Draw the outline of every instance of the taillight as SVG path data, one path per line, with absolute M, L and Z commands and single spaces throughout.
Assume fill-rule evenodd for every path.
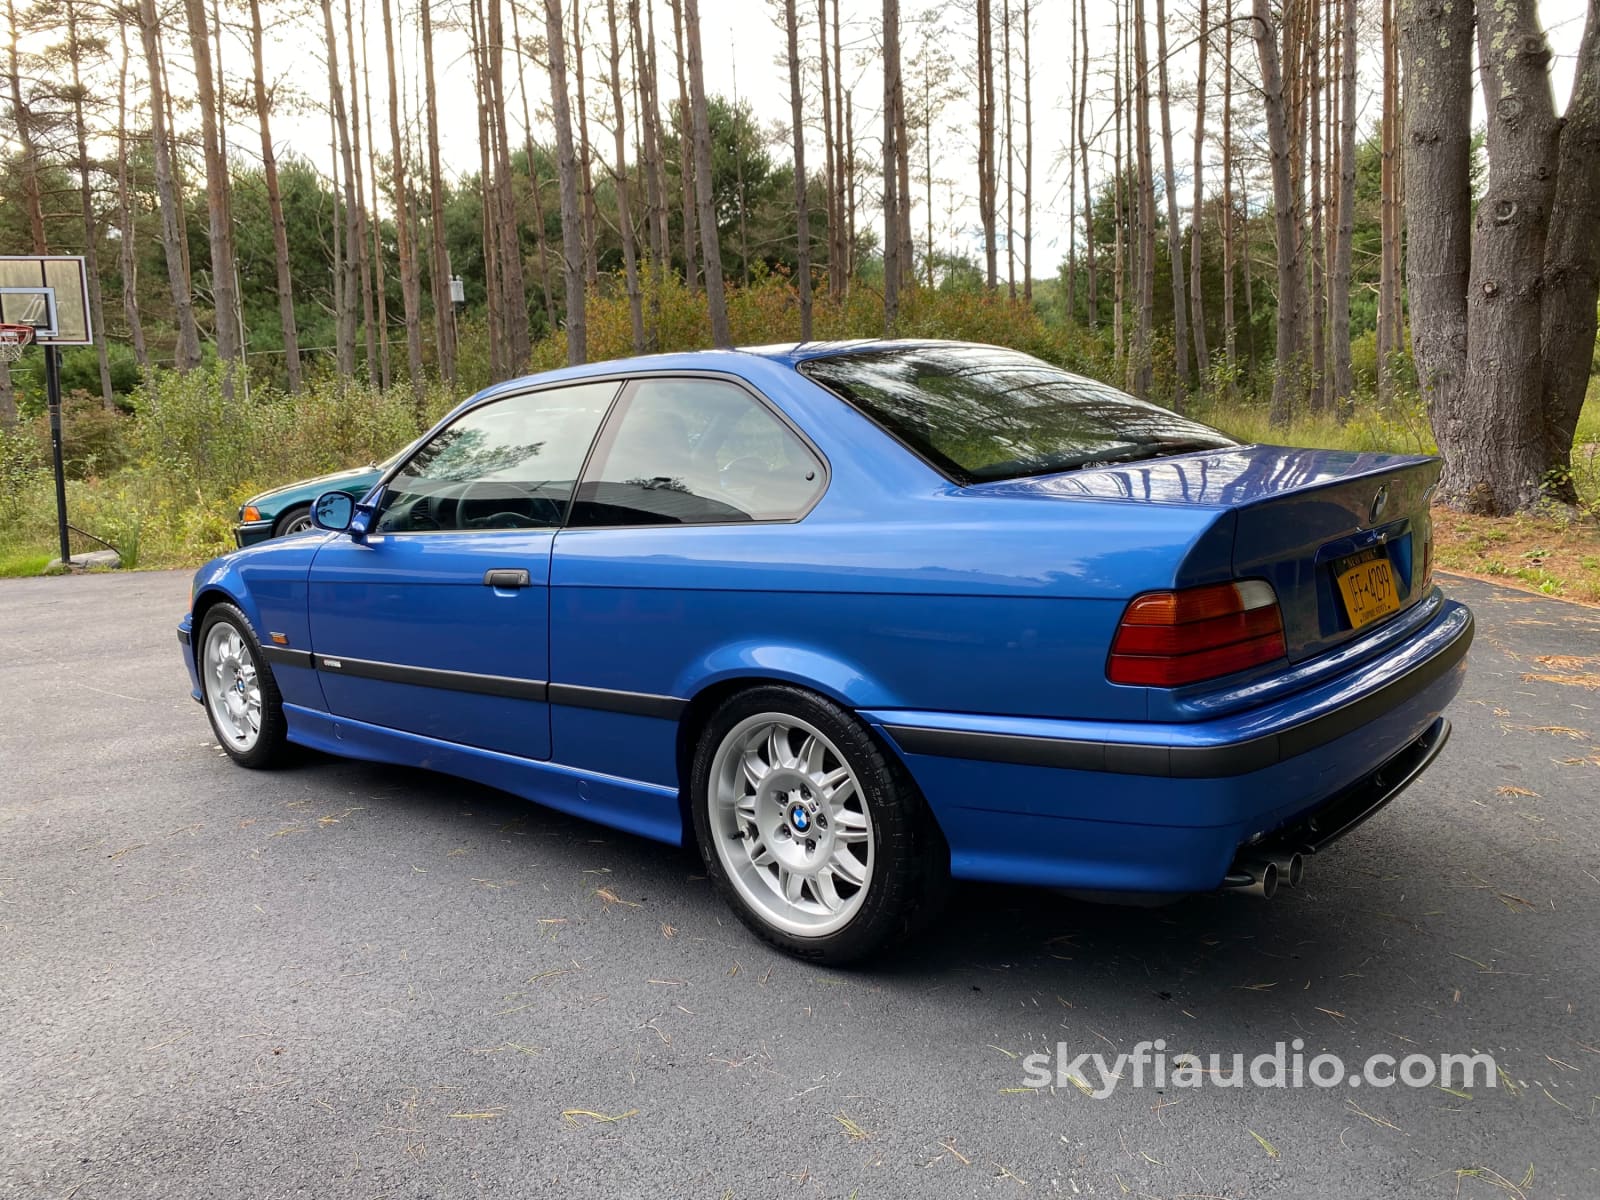
M 1108 663 L 1108 679 L 1114 683 L 1140 686 L 1175 687 L 1220 677 L 1285 657 L 1286 649 L 1280 610 L 1272 586 L 1263 580 L 1249 580 L 1180 590 L 1147 593 L 1131 600 L 1118 628 Z

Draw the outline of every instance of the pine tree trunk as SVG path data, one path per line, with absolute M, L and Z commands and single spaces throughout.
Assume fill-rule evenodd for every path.
M 823 130 L 826 223 L 828 232 L 827 266 L 830 294 L 836 294 L 835 281 L 839 272 L 837 231 L 840 223 L 837 199 L 837 151 L 833 119 L 834 102 L 830 72 L 827 12 L 827 0 L 818 0 L 820 101 Z
M 643 353 L 645 346 L 642 300 L 636 256 L 635 235 L 629 203 L 628 169 L 626 159 L 626 126 L 621 73 L 621 50 L 615 0 L 606 0 L 610 42 L 610 80 L 612 96 L 616 169 L 614 183 L 618 213 L 618 224 L 623 254 L 626 290 L 628 294 L 632 343 L 635 353 Z
M 1193 166 L 1193 189 L 1189 292 L 1195 353 L 1199 386 L 1203 390 L 1208 386 L 1210 360 L 1205 319 L 1203 287 L 1204 161 L 1206 115 L 1206 92 L 1210 34 L 1208 0 L 1200 0 L 1198 12 L 1199 34 L 1196 85 Z
M 993 57 L 991 0 L 976 0 L 977 40 L 977 85 L 979 206 L 984 248 L 986 287 L 993 292 L 997 285 L 997 193 L 995 151 L 995 88 Z
M 195 75 L 196 97 L 201 116 L 206 178 L 206 191 L 211 262 L 211 284 L 215 314 L 215 341 L 218 358 L 235 365 L 240 358 L 239 312 L 230 206 L 231 186 L 222 156 L 219 100 L 213 77 L 209 32 L 204 0 L 184 0 Z M 233 373 L 229 369 L 223 376 L 224 393 L 231 396 Z
M 560 198 L 566 304 L 568 364 L 577 365 L 587 361 L 586 303 L 578 170 L 571 123 L 564 41 L 564 24 L 559 0 L 545 0 L 552 117 L 555 129 L 560 183 Z
M 1543 495 L 1543 479 L 1548 462 L 1543 415 L 1542 300 L 1544 260 L 1557 173 L 1555 168 L 1560 129 L 1548 78 L 1550 51 L 1540 28 L 1534 0 L 1498 0 L 1478 15 L 1480 79 L 1488 117 L 1485 147 L 1489 162 L 1487 185 L 1477 207 L 1467 294 L 1467 388 L 1462 409 L 1440 431 L 1440 446 L 1447 463 L 1440 493 L 1447 502 L 1475 511 L 1503 514 L 1533 508 Z M 1412 263 L 1413 288 L 1420 264 Z
M 838 276 L 830 279 L 830 287 L 835 299 L 847 296 L 854 267 L 854 208 L 853 204 L 854 166 L 853 138 L 846 131 L 853 128 L 853 112 L 843 86 L 840 0 L 833 0 L 833 90 L 835 127 L 834 141 L 837 175 L 835 182 L 835 209 L 838 220 L 833 236 L 837 242 Z
M 1167 49 L 1165 0 L 1155 0 L 1157 39 L 1157 70 L 1163 163 L 1163 174 L 1167 221 L 1167 239 L 1174 325 L 1174 381 L 1173 408 L 1181 413 L 1185 405 L 1189 367 L 1189 331 L 1187 281 L 1182 259 L 1182 231 L 1178 221 L 1177 195 L 1170 110 L 1170 90 L 1167 66 Z
M 395 204 L 395 218 L 408 365 L 416 424 L 420 429 L 427 417 L 420 319 L 420 281 L 415 247 L 411 239 L 405 146 L 401 134 L 403 104 L 397 80 L 396 47 L 393 26 L 392 0 L 382 0 L 391 148 L 390 165 Z
M 1469 392 L 1467 295 L 1471 265 L 1470 178 L 1474 13 L 1471 5 L 1429 5 L 1420 0 L 1400 0 L 1400 52 L 1409 86 L 1429 102 L 1406 105 L 1404 137 L 1410 186 L 1405 205 L 1407 243 L 1412 262 L 1408 280 L 1414 357 L 1431 422 L 1442 450 L 1471 445 L 1487 422 Z M 1456 499 L 1463 490 L 1457 465 L 1446 459 L 1445 492 Z
M 67 0 L 65 7 L 67 31 L 67 50 L 72 76 L 73 131 L 76 145 L 81 214 L 85 236 L 84 260 L 93 328 L 102 334 L 95 341 L 103 406 L 108 411 L 114 410 L 115 404 L 110 372 L 98 260 L 98 231 L 91 180 L 81 63 L 83 49 L 78 30 L 79 18 L 76 0 Z
M 1348 414 L 1353 400 L 1354 388 L 1350 341 L 1350 309 L 1356 176 L 1357 52 L 1356 0 L 1341 0 L 1340 36 L 1342 44 L 1340 53 L 1339 178 L 1335 247 L 1330 274 L 1330 343 L 1333 359 L 1333 397 L 1341 419 Z
M 375 301 L 368 224 L 368 209 L 362 141 L 362 120 L 353 24 L 353 0 L 344 0 L 348 90 L 347 97 L 350 142 L 351 146 L 349 170 L 354 186 L 353 220 L 348 241 L 350 247 L 361 299 L 367 380 L 376 383 L 380 375 L 378 356 Z
M 1577 499 L 1570 475 L 1570 456 L 1579 415 L 1583 407 L 1596 338 L 1596 301 L 1600 288 L 1600 146 L 1600 13 L 1592 3 L 1577 57 L 1575 85 L 1565 111 L 1558 148 L 1558 173 L 1545 252 L 1542 328 L 1542 403 L 1550 495 L 1559 500 L 1572 503 Z
M 456 383 L 456 342 L 455 317 L 450 288 L 450 263 L 445 240 L 443 208 L 444 199 L 434 67 L 432 52 L 433 37 L 431 11 L 432 0 L 420 0 L 419 7 L 422 21 L 421 40 L 424 69 L 424 93 L 428 134 L 430 254 L 430 281 L 435 323 L 436 351 L 440 376 L 450 386 Z
M 1323 87 L 1322 63 L 1319 47 L 1320 22 L 1317 7 L 1319 0 L 1310 0 L 1310 14 L 1306 24 L 1307 47 L 1306 52 L 1310 147 L 1309 168 L 1311 228 L 1310 238 L 1311 270 L 1309 339 L 1311 353 L 1310 406 L 1313 413 L 1322 414 L 1327 411 L 1326 348 L 1326 272 L 1323 218 L 1323 159 L 1321 102 Z
M 48 252 L 43 216 L 38 150 L 33 135 L 33 118 L 30 110 L 23 100 L 21 89 L 22 73 L 19 64 L 18 47 L 19 31 L 14 0 L 6 0 L 7 25 L 11 35 L 8 51 L 8 69 L 12 106 L 13 125 L 20 152 L 19 159 L 23 181 L 23 195 L 34 254 L 43 254 Z
M 681 0 L 684 10 L 694 147 L 695 191 L 697 198 L 705 281 L 713 344 L 720 348 L 730 347 L 732 342 L 726 309 L 720 246 L 712 193 L 712 154 L 708 102 L 704 80 L 698 0 Z
M 685 281 L 692 292 L 698 286 L 699 274 L 697 263 L 699 251 L 698 210 L 693 124 L 684 36 L 684 0 L 669 0 L 673 12 L 676 62 L 679 93 L 679 104 L 676 124 L 678 137 L 679 167 L 682 197 L 681 206 Z
M 275 147 L 271 131 L 271 108 L 264 78 L 263 46 L 264 33 L 259 0 L 250 0 L 253 64 L 253 93 L 261 141 L 263 173 L 272 231 L 278 305 L 284 348 L 285 373 L 290 394 L 299 393 L 302 382 L 292 276 L 286 225 L 279 180 Z
M 1088 327 L 1092 331 L 1098 329 L 1099 311 L 1095 226 L 1095 198 L 1091 188 L 1087 118 L 1087 104 L 1090 56 L 1087 5 L 1087 0 L 1079 0 L 1078 30 L 1081 41 L 1078 59 L 1080 73 L 1077 100 L 1077 123 L 1079 157 L 1083 188 Z
M 901 277 L 900 262 L 899 168 L 898 127 L 895 117 L 900 78 L 898 0 L 883 0 L 882 14 L 883 76 L 884 91 L 883 108 L 883 130 L 884 164 L 883 187 L 884 237 L 883 247 L 884 267 L 884 336 L 892 336 L 898 310 Z
M 336 148 L 336 166 L 342 177 L 344 218 L 342 258 L 336 254 L 336 270 L 339 286 L 336 292 L 336 362 L 341 379 L 353 379 L 355 372 L 355 343 L 357 331 L 357 305 L 360 294 L 358 223 L 357 205 L 348 117 L 338 59 L 337 37 L 330 0 L 321 0 L 328 60 L 330 111 Z M 191 5 L 198 0 L 187 0 Z
M 131 197 L 128 157 L 128 124 L 127 83 L 129 60 L 127 28 L 131 13 L 123 8 L 117 16 L 120 53 L 119 72 L 117 138 L 117 168 L 119 223 L 119 268 L 124 315 L 136 362 L 141 371 L 149 368 L 149 358 L 139 306 L 136 247 L 137 231 Z
M 1032 264 L 1033 152 L 1031 45 L 1031 0 L 1023 0 L 1022 22 L 1023 56 L 1024 122 L 1023 247 L 1023 282 L 1024 300 L 1031 305 L 1033 296 L 1032 281 Z M 1068 217 L 1069 227 L 1075 229 L 1069 207 Z
M 373 265 L 374 309 L 377 333 L 381 388 L 386 391 L 392 386 L 392 369 L 387 301 L 387 265 L 382 233 L 382 222 L 377 210 L 380 191 L 377 149 L 374 133 L 372 93 L 371 89 L 366 0 L 361 0 L 360 21 L 362 109 L 364 113 L 367 157 L 367 173 L 371 180 L 372 200 L 368 224 L 370 257 Z
M 523 115 L 524 143 L 529 191 L 534 210 L 535 259 L 540 280 L 541 294 L 547 329 L 552 332 L 556 329 L 556 318 L 550 276 L 542 198 L 543 180 L 539 173 L 532 132 L 525 66 L 527 57 L 520 34 L 518 4 L 514 1 L 510 6 L 516 55 L 518 91 Z M 633 0 L 635 13 L 638 0 Z
M 531 353 L 526 286 L 520 239 L 520 231 L 512 175 L 504 79 L 505 42 L 501 0 L 487 0 L 486 43 L 494 136 L 492 150 L 495 180 L 495 208 L 506 343 L 506 364 L 509 375 L 517 375 L 526 370 Z
M 1130 360 L 1133 393 L 1142 398 L 1150 398 L 1153 381 L 1152 341 L 1154 314 L 1154 286 L 1156 262 L 1156 223 L 1149 85 L 1150 65 L 1148 57 L 1144 0 L 1134 0 L 1134 81 L 1136 154 L 1138 166 L 1138 301 L 1133 349 Z
M 1126 185 L 1126 170 L 1123 151 L 1123 94 L 1124 60 L 1123 36 L 1124 22 L 1121 18 L 1125 5 L 1119 0 L 1114 32 L 1115 62 L 1113 68 L 1114 174 L 1113 179 L 1113 359 L 1117 366 L 1126 368 L 1125 345 L 1125 227 L 1124 200 Z
M 1396 0 L 1382 0 L 1382 103 L 1380 133 L 1380 279 L 1376 336 L 1377 340 L 1379 397 L 1387 402 L 1393 395 L 1393 355 L 1400 348 L 1394 336 L 1400 299 L 1398 275 L 1400 210 L 1397 198 L 1396 175 L 1398 164 L 1399 113 L 1398 104 L 1399 41 L 1396 26 Z
M 598 216 L 592 176 L 593 153 L 588 134 L 583 35 L 584 0 L 574 0 L 572 7 L 572 41 L 570 49 L 570 60 L 573 71 L 577 113 L 576 129 L 583 203 L 583 224 L 586 282 L 590 289 L 598 289 Z
M 177 191 L 170 138 L 159 20 L 154 0 L 140 0 L 140 26 L 149 79 L 154 177 L 161 217 L 161 234 L 177 333 L 173 363 L 178 371 L 185 372 L 199 365 L 200 351 L 183 235 L 183 219 Z
M 1011 22 L 1010 0 L 1002 0 L 1003 117 L 1004 127 L 999 143 L 1003 150 L 1005 168 L 1006 220 L 1005 231 L 1007 243 L 1006 253 L 1008 292 L 1009 299 L 1015 301 L 1017 297 L 1014 216 L 1014 139 L 1011 41 Z
M 1270 418 L 1273 425 L 1282 425 L 1291 418 L 1302 375 L 1304 283 L 1290 146 L 1290 116 L 1286 105 L 1277 36 L 1269 0 L 1253 0 L 1253 33 L 1263 80 L 1263 96 L 1273 188 L 1278 294 L 1276 359 Z
M 1236 394 L 1238 373 L 1235 298 L 1235 281 L 1237 266 L 1235 243 L 1235 215 L 1232 178 L 1233 166 L 1232 147 L 1234 26 L 1230 11 L 1224 27 L 1224 57 L 1222 128 L 1222 194 L 1219 214 L 1223 249 L 1223 321 L 1224 353 L 1227 371 L 1227 387 L 1230 399 Z
M 785 0 L 785 11 L 790 91 L 791 129 L 794 155 L 795 211 L 797 238 L 796 256 L 800 315 L 800 341 L 805 342 L 812 340 L 812 290 L 810 260 L 810 220 L 807 189 L 803 111 L 804 105 L 799 44 L 799 21 L 796 0 Z

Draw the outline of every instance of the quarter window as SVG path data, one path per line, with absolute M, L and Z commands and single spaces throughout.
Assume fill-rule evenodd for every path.
M 411 532 L 555 528 L 561 524 L 583 462 L 619 385 L 615 381 L 544 390 L 513 396 L 472 409 L 438 433 L 419 449 L 390 481 L 377 529 L 381 532 Z
M 699 378 L 640 380 L 620 401 L 579 490 L 570 523 L 575 526 L 736 523 L 795 519 L 807 512 L 824 486 L 824 468 L 805 442 L 767 407 L 743 389 L 729 382 Z

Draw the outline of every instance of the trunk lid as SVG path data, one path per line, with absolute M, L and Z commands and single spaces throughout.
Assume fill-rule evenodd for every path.
M 974 487 L 971 492 L 1038 498 L 1097 498 L 1217 509 L 1220 515 L 1209 533 L 1198 540 L 1175 580 L 1152 581 L 1150 587 L 1211 582 L 1220 577 L 1265 579 L 1273 585 L 1281 607 L 1289 659 L 1297 662 L 1323 652 L 1381 623 L 1421 598 L 1426 544 L 1431 542 L 1430 500 L 1442 466 L 1436 457 L 1248 445 Z

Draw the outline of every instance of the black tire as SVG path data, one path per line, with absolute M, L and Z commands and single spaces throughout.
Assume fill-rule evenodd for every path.
M 273 529 L 273 537 L 280 537 L 285 536 L 292 531 L 291 527 L 301 521 L 309 521 L 311 509 L 310 504 L 292 507 L 282 514 L 275 523 Z
M 194 642 L 196 661 L 206 716 L 218 743 L 235 763 L 250 769 L 268 769 L 283 765 L 290 757 L 286 719 L 283 712 L 281 695 L 256 633 L 242 611 L 230 603 L 218 602 L 206 611 Z M 236 632 L 251 654 L 260 691 L 260 727 L 253 745 L 242 750 L 220 725 L 212 706 L 211 688 L 215 681 L 209 678 L 205 656 L 209 639 L 218 625 L 227 625 Z
M 692 760 L 690 805 L 696 838 L 707 875 L 727 903 L 758 937 L 790 954 L 819 963 L 842 964 L 868 958 L 908 938 L 936 914 L 947 893 L 949 882 L 949 849 L 912 778 L 901 762 L 851 713 L 819 695 L 788 685 L 761 685 L 732 696 L 714 712 L 702 730 Z M 823 734 L 855 776 L 873 837 L 873 866 L 857 911 L 843 927 L 819 936 L 803 936 L 776 926 L 746 899 L 731 880 L 717 849 L 711 809 L 713 764 L 720 744 L 742 723 L 763 713 L 798 717 Z

